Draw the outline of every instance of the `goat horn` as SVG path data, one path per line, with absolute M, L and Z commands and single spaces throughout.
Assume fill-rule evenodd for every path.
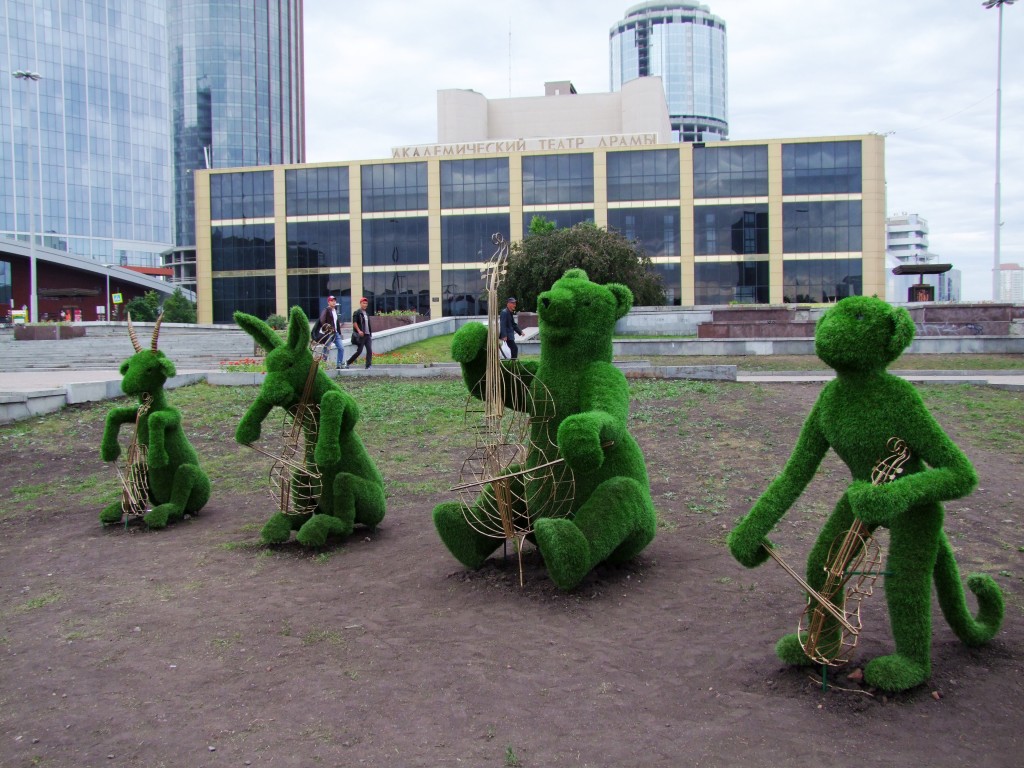
M 163 317 L 163 312 L 161 312 L 157 319 L 154 329 L 152 338 L 151 347 L 152 351 L 154 352 L 158 351 L 158 337 Z
M 130 313 L 127 313 L 128 331 L 132 344 L 136 352 L 141 352 L 142 348 L 137 337 L 135 330 L 132 324 Z

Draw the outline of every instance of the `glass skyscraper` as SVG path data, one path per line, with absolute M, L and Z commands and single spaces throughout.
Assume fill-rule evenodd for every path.
M 27 240 L 29 231 L 35 233 L 36 243 L 108 263 L 155 266 L 172 242 L 171 131 L 165 10 L 164 0 L 4 0 L 0 5 L 0 183 L 0 236 Z M 12 76 L 21 71 L 40 75 L 38 80 Z
M 691 2 L 654 2 L 638 3 L 627 10 L 625 17 L 610 29 L 610 78 L 612 91 L 619 91 L 623 84 L 640 77 L 659 76 L 663 80 L 674 139 L 687 142 L 718 141 L 728 139 L 726 27 L 723 21 L 712 14 L 707 6 Z
M 194 288 L 195 268 L 194 170 L 303 162 L 305 157 L 302 0 L 176 0 L 167 4 L 174 142 L 175 249 L 166 262 L 175 269 L 175 280 Z

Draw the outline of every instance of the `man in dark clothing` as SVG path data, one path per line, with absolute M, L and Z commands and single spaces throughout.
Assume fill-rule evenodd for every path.
M 517 301 L 515 297 L 508 297 L 506 306 L 501 312 L 499 318 L 499 337 L 501 341 L 506 343 L 509 349 L 511 359 L 517 359 L 518 355 L 518 347 L 514 339 L 514 335 L 524 336 L 522 332 L 515 321 L 514 314 L 516 309 Z
M 326 361 L 332 342 L 335 346 L 337 351 L 337 369 L 347 368 L 348 366 L 343 360 L 343 342 L 340 333 L 340 319 L 337 309 L 337 300 L 335 296 L 331 295 L 327 297 L 328 305 L 319 316 L 319 325 L 316 331 L 318 342 L 324 344 L 324 358 Z M 321 336 L 321 331 L 326 325 L 329 329 Z
M 359 300 L 359 309 L 353 314 L 352 323 L 352 344 L 356 346 L 356 350 L 347 361 L 347 365 L 351 365 L 358 357 L 365 347 L 366 353 L 365 369 L 370 368 L 372 363 L 372 336 L 367 312 L 368 300 L 364 297 Z

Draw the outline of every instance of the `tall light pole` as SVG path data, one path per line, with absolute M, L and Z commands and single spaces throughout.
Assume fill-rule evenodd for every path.
M 30 273 L 30 294 L 29 301 L 30 313 L 29 322 L 38 322 L 37 271 L 37 263 L 35 253 L 35 222 L 35 192 L 33 178 L 33 145 L 29 141 L 27 154 L 29 199 L 29 243 Z M 16 79 L 35 82 L 41 79 L 41 75 L 35 71 L 17 70 L 11 74 Z
M 993 274 L 993 301 L 1000 301 L 1000 258 L 1001 196 L 1000 171 L 1001 161 L 1001 65 L 1003 9 L 1003 5 L 1011 5 L 1017 0 L 984 0 L 983 7 L 987 9 L 998 8 L 997 78 L 996 101 L 996 138 L 994 208 L 994 251 Z

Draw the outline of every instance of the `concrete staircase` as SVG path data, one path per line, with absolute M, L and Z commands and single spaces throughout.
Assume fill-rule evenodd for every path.
M 86 335 L 80 338 L 57 340 L 15 341 L 9 328 L 0 333 L 0 372 L 73 369 L 102 370 L 115 369 L 134 352 L 127 330 L 127 323 L 85 323 Z M 236 326 L 204 326 L 164 323 L 161 328 L 157 345 L 180 370 L 204 370 L 217 369 L 221 361 L 236 360 L 261 354 L 250 336 Z M 140 343 L 145 349 L 150 347 L 153 323 L 136 323 L 135 328 Z

